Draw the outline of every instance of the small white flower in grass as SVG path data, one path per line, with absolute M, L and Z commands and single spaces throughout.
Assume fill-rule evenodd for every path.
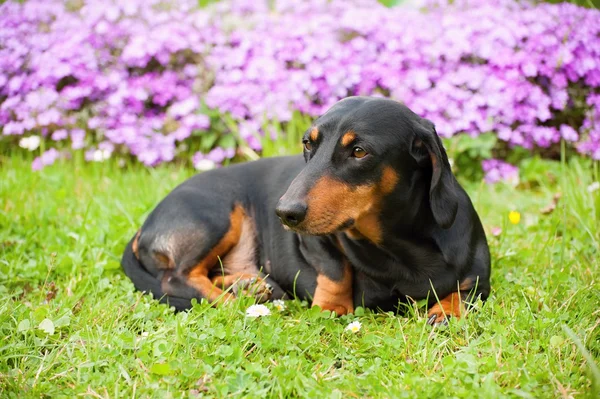
M 102 162 L 110 158 L 111 154 L 111 152 L 107 150 L 100 150 L 100 149 L 94 151 L 91 158 L 95 162 Z
M 346 330 L 355 333 L 359 332 L 361 328 L 361 324 L 359 321 L 355 321 L 351 323 L 344 329 Z
M 590 193 L 592 193 L 600 189 L 600 182 L 597 181 L 591 184 L 587 187 L 587 191 Z
M 270 310 L 265 305 L 259 304 L 255 304 L 257 305 L 251 305 L 246 311 L 246 316 L 255 318 L 263 316 L 267 316 L 271 314 Z
M 205 171 L 210 170 L 215 168 L 216 166 L 215 162 L 212 161 L 207 159 L 203 159 L 198 161 L 194 164 L 195 169 L 201 171 Z
M 286 309 L 285 303 L 283 300 L 278 299 L 272 301 L 274 308 L 278 310 L 278 311 L 282 311 Z
M 23 138 L 19 141 L 19 146 L 30 151 L 34 151 L 35 150 L 39 147 L 41 140 L 39 136 L 35 135 Z

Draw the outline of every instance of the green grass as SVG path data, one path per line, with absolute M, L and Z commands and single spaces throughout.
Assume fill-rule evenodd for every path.
M 487 231 L 496 226 L 504 229 L 500 237 L 488 237 L 493 257 L 492 297 L 477 313 L 446 328 L 431 330 L 423 317 L 425 309 L 415 307 L 408 315 L 380 314 L 358 309 L 355 315 L 336 318 L 298 302 L 289 302 L 286 311 L 258 319 L 245 318 L 245 309 L 253 302 L 245 297 L 230 306 L 215 309 L 202 302 L 187 313 L 174 314 L 170 309 L 135 291 L 118 264 L 124 246 L 155 204 L 194 171 L 173 165 L 147 170 L 139 166 L 117 167 L 116 163 L 86 164 L 77 159 L 34 172 L 21 154 L 0 158 L 0 398 L 78 397 L 309 397 L 313 398 L 370 397 L 546 398 L 569 397 L 598 397 L 600 378 L 594 364 L 600 355 L 600 248 L 600 191 L 589 193 L 584 189 L 598 177 L 598 164 L 576 159 L 568 165 L 533 161 L 522 171 L 535 177 L 518 190 L 502 185 L 466 184 Z M 550 216 L 539 213 L 557 191 L 563 194 L 558 206 Z M 518 225 L 508 224 L 508 211 L 518 209 L 523 217 Z M 355 334 L 343 330 L 353 320 L 362 322 L 362 330 Z

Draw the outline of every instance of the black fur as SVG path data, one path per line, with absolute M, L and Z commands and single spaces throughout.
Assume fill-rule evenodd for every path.
M 468 288 L 485 300 L 489 294 L 490 256 L 483 228 L 470 199 L 452 174 L 445 151 L 432 123 L 419 117 L 397 101 L 377 98 L 351 97 L 338 103 L 314 123 L 320 133 L 318 139 L 304 155 L 266 159 L 207 172 L 195 176 L 180 185 L 159 204 L 142 227 L 140 239 L 140 262 L 133 254 L 130 241 L 123 256 L 122 266 L 138 290 L 147 291 L 180 310 L 190 308 L 190 298 L 200 298 L 197 292 L 185 284 L 186 272 L 210 250 L 229 228 L 229 214 L 236 204 L 241 204 L 256 226 L 256 265 L 263 268 L 280 288 L 274 297 L 281 297 L 286 292 L 310 300 L 315 290 L 317 273 L 323 273 L 335 280 L 339 278 L 342 260 L 347 259 L 353 267 L 354 305 L 391 310 L 409 297 L 416 300 L 427 298 L 434 303 L 433 286 L 439 299 L 456 291 L 459 283 L 472 281 Z M 344 220 L 336 231 L 306 235 L 301 223 L 291 231 L 285 230 L 275 212 L 279 199 L 286 193 L 285 201 L 305 202 L 319 178 L 328 176 L 352 188 L 380 181 L 385 167 L 393 169 L 399 178 L 392 192 L 382 198 L 378 219 L 383 239 L 378 243 L 346 234 L 354 219 Z M 156 250 L 166 251 L 176 264 L 173 276 L 179 278 L 180 289 L 174 296 L 166 296 L 161 288 L 162 271 L 153 257 Z M 350 147 L 343 147 L 339 139 L 350 130 L 358 137 Z M 364 148 L 369 155 L 361 159 L 351 158 L 354 145 Z

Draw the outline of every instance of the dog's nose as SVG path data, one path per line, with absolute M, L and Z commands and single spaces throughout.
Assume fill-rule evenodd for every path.
M 291 227 L 297 226 L 300 223 L 306 218 L 307 208 L 306 204 L 300 202 L 284 203 L 280 202 L 276 209 L 276 213 L 283 223 Z

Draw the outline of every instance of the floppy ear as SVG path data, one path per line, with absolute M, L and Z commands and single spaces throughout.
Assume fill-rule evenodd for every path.
M 415 124 L 415 137 L 413 140 L 410 153 L 421 167 L 432 167 L 432 172 L 429 197 L 431 210 L 436 223 L 443 228 L 449 228 L 454 222 L 458 209 L 458 197 L 455 178 L 452 174 L 450 165 L 442 143 L 435 130 L 434 124 L 430 121 L 422 118 L 420 122 Z

